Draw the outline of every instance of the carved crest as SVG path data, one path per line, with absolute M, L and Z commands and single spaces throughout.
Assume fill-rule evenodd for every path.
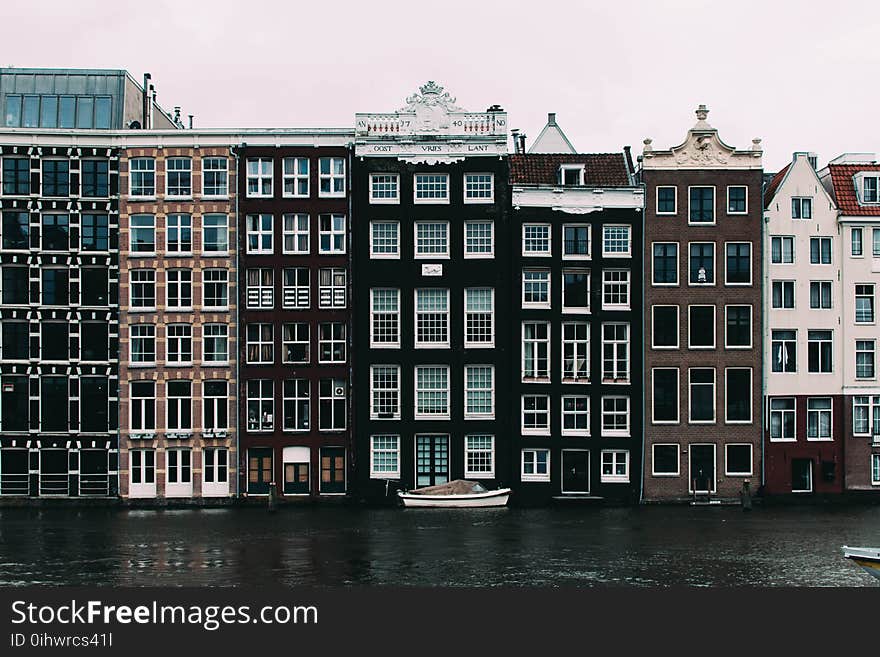
M 424 85 L 420 86 L 420 93 L 414 94 L 406 98 L 406 105 L 398 110 L 399 113 L 415 113 L 416 117 L 415 128 L 421 132 L 434 132 L 447 129 L 449 125 L 449 113 L 466 111 L 455 104 L 456 100 L 441 86 L 430 80 Z

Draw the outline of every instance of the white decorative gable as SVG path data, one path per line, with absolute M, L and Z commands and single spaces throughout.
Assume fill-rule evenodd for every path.
M 734 169 L 755 169 L 762 168 L 762 157 L 761 140 L 755 138 L 749 150 L 738 150 L 724 143 L 718 135 L 718 131 L 707 123 L 708 110 L 705 105 L 700 105 L 696 111 L 697 123 L 690 129 L 684 142 L 667 150 L 654 150 L 651 138 L 645 139 L 644 143 L 642 164 L 644 169 L 696 169 L 711 168 Z

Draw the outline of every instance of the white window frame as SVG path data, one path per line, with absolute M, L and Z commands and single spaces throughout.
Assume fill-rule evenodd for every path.
M 876 339 L 872 338 L 856 338 L 854 342 L 855 350 L 855 369 L 854 367 L 855 379 L 860 381 L 875 380 L 877 379 Z M 859 354 L 870 354 L 870 358 L 871 368 L 873 373 L 869 376 L 859 376 Z M 869 349 L 860 348 L 859 343 L 867 344 L 871 345 Z
M 397 434 L 372 434 L 370 437 L 370 479 L 399 479 L 401 471 L 400 466 L 400 436 Z M 393 458 L 396 468 L 392 470 L 388 469 L 377 470 L 377 454 L 385 454 L 389 455 L 393 454 Z M 389 440 L 386 444 L 380 445 L 381 448 L 377 448 L 376 439 Z
M 202 255 L 209 257 L 223 256 L 229 254 L 229 216 L 225 213 L 204 213 L 201 218 L 202 228 L 201 232 L 202 236 Z M 210 250 L 206 248 L 208 241 L 206 235 L 206 229 L 209 228 L 221 229 L 220 224 L 214 225 L 208 223 L 209 218 L 215 218 L 218 217 L 223 217 L 222 229 L 225 239 L 225 248 L 214 250 Z
M 185 268 L 175 268 L 166 270 L 166 311 L 172 312 L 189 311 L 193 310 L 193 270 Z M 184 293 L 188 290 L 189 303 L 183 303 L 187 295 Z M 176 293 L 176 299 L 177 303 L 172 303 L 174 290 Z
M 718 272 L 717 243 L 713 241 L 709 242 L 705 241 L 695 241 L 693 242 L 688 242 L 688 257 L 687 276 L 688 286 L 697 287 L 715 287 L 718 283 Z M 691 252 L 691 245 L 705 245 L 710 243 L 712 247 L 712 255 L 713 277 L 712 282 L 693 282 L 690 278 L 692 253 Z
M 341 157 L 319 157 L 318 179 L 319 183 L 318 190 L 318 198 L 341 198 L 346 196 L 346 167 L 345 158 Z M 338 164 L 340 161 L 342 165 L 342 172 L 340 173 L 334 170 L 334 164 Z M 329 182 L 329 191 L 325 192 L 322 188 L 322 183 L 326 181 Z M 328 173 L 323 173 L 323 165 L 325 161 L 329 164 Z M 336 182 L 341 181 L 341 190 L 337 188 Z
M 606 384 L 629 384 L 631 379 L 632 367 L 631 327 L 629 322 L 603 322 L 600 327 L 601 332 L 602 382 Z M 625 340 L 619 339 L 616 335 L 610 339 L 606 338 L 606 327 L 625 327 Z M 617 349 L 618 345 L 625 345 L 625 367 L 621 369 L 621 360 Z M 606 356 L 607 346 L 612 346 L 611 359 Z M 606 361 L 610 361 L 612 369 L 606 370 Z
M 628 258 L 632 257 L 632 251 L 633 247 L 632 240 L 632 226 L 625 224 L 606 224 L 602 226 L 602 256 L 605 258 Z M 609 229 L 625 229 L 627 238 L 627 247 L 626 251 L 608 251 L 608 242 L 606 232 Z
M 770 287 L 770 306 L 772 310 L 792 310 L 797 307 L 796 292 L 796 281 L 787 279 L 772 279 Z M 778 284 L 781 290 L 780 301 L 782 305 L 778 306 L 773 306 L 773 288 Z M 791 305 L 789 306 L 785 305 L 786 297 L 785 291 L 787 286 L 790 286 L 792 291 L 791 298 Z
M 655 214 L 658 216 L 673 216 L 677 214 L 678 208 L 678 202 L 677 185 L 657 185 L 655 188 Z M 672 212 L 662 211 L 659 210 L 659 191 L 662 189 L 672 189 L 674 193 L 674 209 Z
M 603 483 L 629 483 L 630 479 L 630 467 L 629 450 L 619 450 L 603 449 L 600 454 L 600 481 Z M 622 475 L 616 473 L 617 468 L 621 456 L 623 456 L 623 462 L 626 472 Z M 611 456 L 612 474 L 605 474 L 606 457 Z
M 129 349 L 129 367 L 138 367 L 155 366 L 156 362 L 157 343 L 156 338 L 156 328 L 155 324 L 141 323 L 130 324 Z M 146 341 L 152 341 L 152 359 L 148 360 L 137 361 L 133 360 L 133 356 L 136 351 L 134 347 L 136 343 L 142 344 Z M 143 330 L 151 335 L 135 335 L 135 332 L 140 332 Z M 145 353 L 142 348 L 141 346 L 141 353 Z
M 318 323 L 318 338 L 317 342 L 318 350 L 318 364 L 345 364 L 347 361 L 347 329 L 346 322 L 336 321 L 334 322 L 322 322 Z M 330 346 L 330 351 L 331 359 L 329 360 L 322 358 L 323 350 L 323 346 Z M 332 358 L 340 344 L 342 348 L 342 360 Z M 336 335 L 336 329 L 341 328 L 342 333 L 341 338 Z M 328 329 L 330 333 L 329 337 L 325 335 Z
M 630 305 L 631 275 L 631 270 L 627 269 L 602 269 L 602 310 L 630 310 Z M 622 289 L 624 294 L 625 300 L 621 303 L 614 303 L 606 302 L 606 296 L 619 296 L 619 293 L 615 295 L 614 291 L 615 287 Z M 611 280 L 615 275 L 621 276 L 620 280 Z
M 520 429 L 522 435 L 540 435 L 547 436 L 551 435 L 551 406 L 549 394 L 538 394 L 531 393 L 527 394 L 521 394 Z M 537 425 L 533 427 L 527 427 L 525 419 L 526 411 L 526 398 L 531 398 L 544 401 L 544 408 L 538 408 L 536 404 L 536 408 L 528 412 L 534 414 L 537 419 L 540 414 L 546 416 L 546 426 L 542 425 Z
M 186 213 L 168 213 L 165 218 L 166 228 L 165 232 L 166 244 L 165 252 L 167 256 L 190 256 L 193 252 L 193 218 L 192 214 Z M 190 232 L 190 249 L 180 249 L 179 247 L 182 243 L 181 232 L 188 228 Z M 172 227 L 176 229 L 178 234 L 178 238 L 176 244 L 171 240 L 171 231 Z M 185 220 L 188 220 L 188 226 L 184 226 Z
M 754 328 L 754 313 L 752 304 L 726 304 L 724 307 L 724 349 L 739 350 L 752 349 L 754 340 L 753 338 Z M 740 308 L 742 307 L 748 308 L 749 312 L 749 341 L 747 345 L 730 345 L 728 339 L 728 313 L 730 308 Z
M 541 269 L 523 268 L 521 276 L 521 306 L 523 309 L 530 308 L 543 308 L 548 309 L 551 307 L 552 289 L 551 280 L 552 278 L 550 269 Z M 531 274 L 541 274 L 545 281 L 533 281 L 529 283 L 532 285 L 541 285 L 546 282 L 546 291 L 547 301 L 526 301 L 526 273 Z
M 318 308 L 347 308 L 347 269 L 340 267 L 334 267 L 332 268 L 322 268 L 318 270 Z M 321 280 L 326 279 L 329 275 L 329 285 Z M 338 282 L 341 276 L 341 284 Z
M 543 222 L 527 222 L 522 224 L 521 247 L 521 255 L 524 257 L 532 257 L 547 258 L 552 257 L 552 228 L 551 224 Z M 527 248 L 530 242 L 543 242 L 545 237 L 531 237 L 526 234 L 530 230 L 546 230 L 546 249 L 536 250 L 531 250 Z
M 186 497 L 192 495 L 194 465 L 193 460 L 193 449 L 189 447 L 166 448 L 166 497 Z M 172 482 L 172 477 L 176 480 Z
M 577 186 L 585 186 L 585 164 L 561 164 L 557 171 L 557 176 L 558 184 L 563 186 L 571 184 L 566 182 L 566 178 L 565 173 L 571 171 L 578 173 L 578 179 Z
M 715 305 L 709 304 L 692 304 L 688 306 L 688 350 L 714 350 L 717 346 L 717 309 Z M 712 340 L 710 345 L 694 345 L 692 342 L 692 308 L 712 308 Z
M 446 420 L 450 419 L 450 367 L 447 365 L 417 365 L 414 369 L 414 419 L 433 419 Z M 420 370 L 433 370 L 439 372 L 445 372 L 445 387 L 420 387 L 419 378 L 419 374 Z M 429 395 L 433 394 L 438 395 L 438 399 L 445 399 L 445 405 L 439 412 L 427 412 L 419 410 L 420 404 L 420 395 Z
M 228 168 L 228 158 L 224 156 L 205 156 L 201 158 L 202 176 L 202 185 L 201 194 L 203 198 L 224 198 L 228 197 L 228 187 L 229 183 Z M 218 193 L 209 193 L 207 183 L 207 172 L 222 173 L 222 178 L 224 182 L 222 186 L 222 191 Z M 223 167 L 208 166 L 208 163 L 214 164 L 222 161 Z
M 466 204 L 490 204 L 494 202 L 494 193 L 495 189 L 494 180 L 494 174 L 490 172 L 465 172 L 463 175 L 463 183 L 464 197 L 463 202 Z M 472 192 L 483 185 L 485 185 L 485 181 L 475 181 L 469 182 L 469 178 L 484 177 L 489 177 L 488 184 L 489 196 L 479 195 L 480 196 L 469 195 L 469 191 Z
M 493 220 L 466 220 L 464 230 L 464 259 L 494 259 L 494 237 L 495 233 Z M 469 250 L 470 244 L 468 234 L 469 228 L 478 225 L 489 225 L 489 252 L 478 252 Z M 482 238 L 472 238 L 475 239 L 484 239 Z
M 754 468 L 754 446 L 750 443 L 740 443 L 733 442 L 724 444 L 724 460 L 725 476 L 752 476 Z M 731 447 L 749 447 L 749 462 L 750 466 L 748 472 L 731 471 L 729 467 L 729 458 L 728 449 Z
M 308 322 L 299 321 L 295 322 L 284 322 L 281 326 L 281 345 L 282 349 L 281 358 L 281 362 L 286 365 L 289 364 L 300 365 L 309 364 L 311 360 L 310 324 Z M 288 358 L 288 351 L 287 347 L 294 345 L 305 345 L 305 356 L 304 360 L 294 360 Z
M 338 255 L 345 254 L 347 250 L 346 243 L 347 218 L 345 214 L 339 213 L 322 213 L 318 215 L 318 238 L 319 254 L 334 255 Z M 329 230 L 325 230 L 323 224 L 326 217 L 329 217 Z M 324 248 L 324 237 L 329 237 L 328 249 Z M 342 221 L 341 228 L 337 228 L 336 223 L 340 217 Z M 342 245 L 338 249 L 335 244 L 338 240 Z
M 437 221 L 417 221 L 413 222 L 413 254 L 415 260 L 450 259 L 450 225 L 449 221 L 439 220 Z M 443 251 L 434 252 L 420 251 L 420 248 L 424 248 L 424 245 L 420 244 L 419 229 L 430 227 L 428 226 L 440 227 L 442 226 L 445 231 L 444 247 Z
M 399 365 L 389 364 L 371 364 L 370 369 L 370 420 L 399 420 L 401 416 L 401 369 Z M 382 381 L 391 384 L 386 386 L 377 386 L 377 377 L 381 371 L 385 371 L 386 375 Z M 391 403 L 393 410 L 387 414 L 380 413 L 380 407 L 388 405 L 387 400 L 393 400 Z M 393 373 L 393 382 L 387 375 Z M 383 400 L 381 404 L 377 404 L 378 399 Z
M 464 348 L 494 348 L 495 342 L 495 288 L 467 287 L 464 291 L 463 305 L 464 315 Z M 489 310 L 468 310 L 469 297 L 479 292 L 483 293 L 488 291 L 489 305 Z M 488 339 L 478 340 L 473 339 L 477 332 L 470 333 L 469 328 L 472 322 L 475 326 L 477 322 L 482 322 L 483 325 L 488 324 Z
M 688 424 L 695 424 L 709 425 L 717 423 L 718 412 L 717 405 L 717 372 L 715 367 L 688 367 Z M 692 374 L 695 369 L 702 370 L 712 370 L 712 418 L 709 420 L 693 420 L 693 406 L 692 402 L 693 398 L 693 389 Z M 708 383 L 698 383 L 697 385 L 705 386 Z
M 299 254 L 306 255 L 310 254 L 311 241 L 310 220 L 310 215 L 306 213 L 284 213 L 282 216 L 282 254 Z M 288 249 L 288 237 L 293 237 L 293 249 Z M 305 249 L 300 248 L 300 238 L 305 237 Z M 305 229 L 303 230 L 300 224 L 303 217 L 305 220 Z M 288 220 L 292 219 L 291 227 L 288 227 Z
M 139 199 L 156 198 L 156 160 L 152 157 L 137 157 L 129 159 L 129 197 Z M 136 193 L 134 181 L 136 172 L 140 178 L 148 174 L 152 174 L 152 193 Z M 151 168 L 135 168 L 135 162 L 151 163 Z M 145 185 L 141 184 L 138 189 L 139 192 L 147 189 Z
M 590 224 L 582 223 L 566 223 L 562 225 L 561 240 L 562 260 L 590 260 L 592 253 L 592 232 Z M 587 254 L 572 254 L 566 252 L 566 243 L 567 241 L 565 236 L 567 228 L 582 229 L 586 229 Z
M 753 285 L 753 271 L 754 267 L 753 256 L 753 242 L 744 242 L 732 241 L 724 243 L 725 260 L 724 267 L 724 282 L 725 286 L 734 287 L 748 287 Z M 728 280 L 728 255 L 727 250 L 729 245 L 742 245 L 744 244 L 748 244 L 749 262 L 749 278 L 747 282 L 741 282 L 733 283 Z
M 370 288 L 370 348 L 381 349 L 397 349 L 401 347 L 400 302 L 401 296 L 399 288 Z M 386 310 L 376 311 L 377 292 L 382 292 L 384 296 L 390 296 L 383 293 L 392 293 L 396 310 Z M 388 330 L 393 332 L 394 340 L 377 340 L 377 335 L 381 335 L 382 329 L 387 325 Z
M 807 442 L 833 442 L 834 438 L 834 409 L 833 397 L 829 396 L 821 396 L 811 395 L 807 399 L 806 438 Z M 820 435 L 821 429 L 821 416 L 826 413 L 828 414 L 828 420 L 829 436 L 824 436 Z M 818 414 L 817 421 L 817 436 L 810 437 L 810 417 L 813 413 Z M 820 400 L 828 400 L 829 406 L 827 409 L 821 408 L 811 408 L 811 402 Z
M 653 477 L 679 477 L 681 473 L 681 446 L 677 443 L 654 443 L 652 446 L 651 460 L 652 458 L 652 471 L 651 473 Z M 656 459 L 655 451 L 657 447 L 674 447 L 676 454 L 676 468 L 675 472 L 657 472 L 655 467 Z
M 157 223 L 155 214 L 147 213 L 136 213 L 129 215 L 129 243 L 128 254 L 129 258 L 146 257 L 152 257 L 156 255 L 157 251 Z M 140 231 L 152 231 L 152 249 L 144 251 L 133 249 L 135 235 L 140 233 Z M 151 221 L 151 225 L 135 225 L 136 219 L 149 218 Z M 41 240 L 43 237 L 43 229 L 41 224 Z
M 681 408 L 680 367 L 656 367 L 651 369 L 651 386 L 650 390 L 651 398 L 651 423 L 654 425 L 675 425 L 680 424 L 681 414 Z M 655 371 L 675 371 L 676 411 L 675 419 L 669 420 L 659 420 L 656 416 L 656 398 L 654 382 L 655 382 Z
M 577 436 L 586 437 L 590 436 L 591 415 L 590 410 L 590 405 L 591 397 L 588 395 L 563 394 L 560 399 L 560 405 L 561 419 L 560 428 L 562 436 Z M 577 416 L 586 416 L 586 428 L 565 428 L 565 422 L 568 415 L 577 418 Z M 566 400 L 585 400 L 586 404 L 585 410 L 580 410 L 576 408 L 573 410 L 566 410 Z
M 874 325 L 877 319 L 876 286 L 874 283 L 854 283 L 853 287 L 854 301 L 854 324 L 861 326 Z M 859 301 L 865 299 L 870 300 L 871 317 L 869 321 L 859 320 Z M 866 288 L 870 289 L 870 294 L 863 293 L 859 294 L 859 288 Z
M 268 157 L 252 157 L 247 159 L 245 164 L 246 180 L 246 197 L 251 198 L 271 198 L 274 194 L 274 163 L 272 158 Z M 251 181 L 256 181 L 257 185 L 257 192 L 251 192 Z M 268 193 L 263 192 L 263 183 L 268 180 L 269 186 Z M 257 163 L 257 169 L 255 173 L 251 173 L 251 163 Z M 264 171 L 264 163 L 269 163 L 269 171 L 268 176 Z
M 282 197 L 287 198 L 310 198 L 310 161 L 308 157 L 296 156 L 291 157 L 284 157 L 282 160 Z M 293 183 L 293 193 L 288 193 L 287 186 L 288 181 Z M 305 163 L 305 172 L 301 173 L 299 165 L 303 162 Z M 300 191 L 302 181 L 305 183 L 305 192 Z M 288 170 L 288 163 L 292 163 L 292 172 Z
M 246 417 L 245 420 L 245 431 L 249 433 L 272 433 L 276 427 L 274 408 L 275 403 L 274 392 L 274 380 L 270 379 L 249 379 L 245 381 L 246 406 L 245 411 L 246 416 L 250 409 L 251 403 L 255 402 L 259 412 L 255 423 L 251 425 L 250 420 Z M 263 421 L 264 403 L 269 401 L 269 406 L 270 412 L 267 420 Z M 251 396 L 251 383 L 255 383 L 256 395 Z M 268 396 L 264 396 L 264 384 L 268 384 Z
M 130 473 L 129 477 L 130 487 L 129 491 L 130 497 L 154 497 L 156 493 L 156 450 L 152 448 L 130 449 L 129 456 L 129 467 Z M 139 481 L 135 482 L 135 473 L 137 473 Z M 150 457 L 151 463 L 147 463 L 148 453 Z
M 689 185 L 687 188 L 688 192 L 687 199 L 688 202 L 687 215 L 688 226 L 713 226 L 717 224 L 718 217 L 717 208 L 717 190 L 715 185 Z M 693 222 L 691 219 L 691 190 L 697 188 L 707 188 L 712 189 L 712 211 L 713 217 L 711 222 Z
M 464 444 L 464 459 L 465 477 L 469 479 L 491 479 L 495 477 L 495 436 L 490 434 L 466 434 Z M 489 470 L 473 470 L 470 461 L 471 455 L 485 455 L 488 454 L 489 464 Z M 489 446 L 488 450 L 483 447 L 479 449 L 471 445 L 470 438 L 489 439 Z
M 157 294 L 156 281 L 156 270 L 151 268 L 137 268 L 129 270 L 129 312 L 154 312 L 156 309 Z M 150 305 L 135 305 L 135 296 L 136 286 L 151 286 L 153 303 Z M 134 281 L 135 275 L 139 277 L 145 276 L 151 280 L 142 280 Z M 148 299 L 145 295 L 143 298 Z
M 413 310 L 414 316 L 414 348 L 419 349 L 450 348 L 450 290 L 447 288 L 437 288 L 429 287 L 427 288 L 416 288 L 414 291 L 414 306 Z M 426 321 L 428 315 L 433 315 L 442 316 L 442 324 L 437 327 L 441 332 L 445 332 L 445 340 L 429 340 L 419 339 L 420 331 L 419 330 L 420 320 Z M 419 310 L 419 300 L 420 294 L 424 291 L 439 291 L 445 293 L 445 311 L 429 310 Z
M 496 384 L 495 369 L 494 365 L 467 364 L 464 368 L 463 384 L 464 390 L 464 420 L 477 419 L 495 419 L 495 396 Z M 491 410 L 487 413 L 480 413 L 468 410 L 470 405 L 469 396 L 473 394 L 477 395 L 486 392 L 488 389 L 489 394 L 489 404 Z M 470 387 L 468 374 L 472 369 L 487 370 L 489 373 L 489 387 Z
M 400 222 L 396 220 L 374 220 L 370 222 L 370 259 L 400 259 Z M 392 252 L 377 252 L 376 247 L 376 237 L 375 232 L 377 225 L 389 225 L 394 226 L 395 235 Z M 383 244 L 383 248 L 391 248 L 390 242 L 388 245 Z
M 791 219 L 796 220 L 809 221 L 813 219 L 813 197 L 809 196 L 800 196 L 798 197 L 792 197 L 792 214 Z M 805 217 L 803 210 L 805 206 L 805 201 L 807 202 L 806 207 L 809 207 L 809 216 Z M 798 209 L 796 214 L 795 209 L 796 205 Z
M 229 362 L 229 340 L 228 325 L 224 323 L 207 323 L 202 325 L 202 366 L 228 366 Z M 208 338 L 221 340 L 224 347 L 222 354 L 225 358 L 211 359 L 208 358 L 208 354 L 215 354 L 215 352 L 207 350 Z M 216 352 L 217 355 L 221 355 L 221 352 Z
M 194 425 L 193 384 L 192 380 L 168 379 L 165 383 L 165 419 L 166 433 L 191 433 Z M 189 411 L 189 426 L 172 426 L 172 413 L 173 407 L 176 407 L 179 424 L 182 419 L 182 412 L 186 405 L 188 401 Z M 173 396 L 170 389 L 172 383 L 185 383 L 189 384 L 189 392 L 188 396 Z
M 165 198 L 170 200 L 173 199 L 187 199 L 192 198 L 193 192 L 193 162 L 191 157 L 183 156 L 170 156 L 165 158 L 164 162 L 165 166 Z M 171 171 L 176 172 L 189 172 L 189 180 L 188 193 L 171 193 Z M 171 161 L 177 161 L 181 162 L 185 161 L 189 163 L 189 168 L 172 169 L 170 165 Z
M 399 174 L 385 173 L 371 173 L 369 179 L 369 204 L 400 204 L 400 178 Z M 390 186 L 388 192 L 393 192 L 393 196 L 376 197 L 377 188 L 377 184 Z M 389 179 L 380 181 L 376 179 Z
M 166 366 L 172 367 L 187 366 L 191 366 L 193 362 L 193 335 L 192 324 L 186 323 L 170 323 L 165 325 L 166 337 Z M 176 340 L 178 355 L 182 357 L 186 355 L 185 347 L 188 340 L 189 348 L 189 359 L 172 360 L 172 350 L 171 348 L 172 340 Z M 172 335 L 172 330 L 181 333 L 178 335 Z
M 807 372 L 814 374 L 830 374 L 834 373 L 834 340 L 835 338 L 833 329 L 808 329 L 807 334 Z M 816 370 L 811 370 L 809 360 L 811 344 L 816 343 L 820 345 L 819 358 L 819 365 L 820 369 Z M 830 341 L 830 368 L 826 370 L 821 368 L 822 364 L 822 354 L 821 345 Z M 813 332 L 826 332 L 831 333 L 831 339 L 827 340 L 823 339 L 811 340 L 809 334 Z
M 537 320 L 523 320 L 521 323 L 521 347 L 520 351 L 521 355 L 520 361 L 521 365 L 521 381 L 525 383 L 550 383 L 551 359 L 551 346 L 550 341 L 551 327 L 549 321 Z M 535 362 L 535 376 L 526 376 L 526 344 L 533 344 L 534 354 L 533 358 Z M 526 338 L 526 326 L 531 324 L 538 325 L 545 327 L 546 332 L 546 338 Z M 538 353 L 542 343 L 546 348 L 546 372 L 542 372 L 538 366 L 538 363 L 541 359 Z
M 287 309 L 302 310 L 310 308 L 311 292 L 310 294 L 311 279 L 309 267 L 285 267 L 282 271 L 282 308 Z M 288 271 L 294 280 L 294 285 L 288 285 L 286 281 L 288 277 Z M 302 272 L 305 272 L 305 282 L 303 285 L 300 280 Z
M 754 423 L 754 388 L 755 384 L 753 367 L 724 367 L 724 396 L 725 416 L 724 423 L 727 425 L 749 425 Z M 749 371 L 749 384 L 748 399 L 749 417 L 745 420 L 732 420 L 728 418 L 729 371 Z
M 679 349 L 681 341 L 680 330 L 680 306 L 668 304 L 657 304 L 651 306 L 651 348 L 658 350 L 670 350 Z M 655 332 L 654 327 L 656 326 L 655 313 L 655 308 L 675 308 L 676 324 L 676 341 L 675 345 L 657 345 L 655 342 Z
M 563 383 L 579 383 L 588 384 L 591 378 L 590 339 L 590 323 L 582 321 L 562 321 L 561 326 L 562 347 L 561 352 L 561 378 Z M 584 326 L 586 338 L 582 341 L 576 337 L 566 337 L 567 328 L 576 333 L 578 326 Z M 567 346 L 570 346 L 573 358 L 571 358 L 572 367 L 569 371 L 566 366 L 566 358 Z M 580 368 L 576 366 L 579 360 L 583 361 L 585 372 L 584 376 L 577 376 L 577 372 Z
M 274 324 L 270 322 L 253 322 L 245 324 L 245 345 L 246 363 L 249 365 L 269 365 L 273 364 L 275 360 L 274 341 L 275 336 L 274 329 Z M 255 329 L 256 339 L 251 339 L 251 329 Z M 263 357 L 264 348 L 268 355 L 267 359 Z M 264 329 L 268 327 L 268 334 L 264 337 Z M 255 352 L 255 356 L 252 359 L 251 354 L 252 348 Z
M 632 403 L 630 397 L 626 395 L 602 395 L 601 399 L 600 432 L 602 437 L 630 437 L 632 424 Z M 619 415 L 623 412 L 616 407 L 616 402 L 624 399 L 625 403 L 626 427 L 622 428 L 618 428 L 606 423 L 606 417 L 610 418 Z M 606 410 L 606 401 L 611 401 L 615 402 L 615 407 L 611 410 Z
M 245 302 L 248 309 L 266 310 L 274 308 L 274 269 L 270 267 L 253 267 L 245 269 L 245 285 L 246 291 Z M 251 284 L 251 272 L 256 272 L 257 280 L 255 284 Z M 264 278 L 264 274 L 268 274 L 268 283 Z
M 155 434 L 157 427 L 157 419 L 158 411 L 156 381 L 152 380 L 134 380 L 129 383 L 129 402 L 130 406 L 129 415 L 129 429 L 131 433 L 140 433 Z M 152 423 L 153 427 L 143 426 L 136 426 L 134 409 L 135 405 L 139 405 L 141 409 L 140 417 L 144 425 L 150 425 L 147 416 L 147 407 L 149 399 L 153 401 Z M 152 384 L 152 396 L 136 397 L 133 394 L 135 386 L 133 384 L 143 382 Z
M 246 214 L 246 253 L 251 254 L 272 254 L 274 251 L 274 215 L 266 213 Z M 263 224 L 265 217 L 269 217 L 270 225 L 268 230 L 264 229 Z M 252 236 L 257 238 L 257 246 L 251 249 L 251 238 Z M 268 235 L 269 241 L 269 247 L 263 246 L 264 238 Z M 252 220 L 256 219 L 256 227 L 252 228 Z
M 795 236 L 789 235 L 772 235 L 771 238 L 770 260 L 772 265 L 788 265 L 795 264 L 797 258 L 796 253 L 796 243 Z M 773 254 L 772 245 L 774 240 L 779 240 L 780 246 L 780 259 L 778 262 L 773 260 Z M 790 251 L 791 257 L 791 261 L 785 261 L 785 244 L 790 241 L 791 247 Z
M 726 215 L 748 215 L 748 185 L 728 185 L 726 188 Z M 740 188 L 745 189 L 745 209 L 742 211 L 730 211 L 730 193 L 733 188 L 739 189 Z
M 651 242 L 651 287 L 676 287 L 680 285 L 681 274 L 680 269 L 681 262 L 680 245 L 678 242 Z M 659 246 L 667 246 L 670 245 L 675 245 L 675 281 L 670 283 L 668 282 L 661 283 L 655 282 L 655 277 L 654 275 L 656 270 L 655 261 L 654 247 Z M 688 281 L 689 279 L 689 270 L 688 272 Z
M 560 279 L 562 302 L 560 311 L 564 314 L 589 314 L 591 311 L 591 286 L 592 282 L 590 269 L 578 269 L 564 268 L 561 273 L 561 281 Z M 571 306 L 566 304 L 566 294 L 565 275 L 586 275 L 586 306 Z
M 549 482 L 551 479 L 551 453 L 550 449 L 544 448 L 523 448 L 521 451 L 521 469 L 520 473 L 521 481 L 526 482 Z M 538 458 L 537 456 L 539 452 L 547 455 L 545 463 L 546 472 L 539 472 L 538 467 Z M 527 461 L 529 461 L 533 467 L 533 472 L 526 474 L 526 469 Z M 526 457 L 531 454 L 532 458 Z
M 769 440 L 772 442 L 797 442 L 797 398 L 794 396 L 774 396 L 769 398 L 769 411 L 768 416 L 769 420 L 768 431 Z M 794 418 L 792 422 L 793 434 L 791 437 L 785 437 L 784 432 L 786 414 L 791 414 Z M 778 437 L 773 437 L 772 433 L 773 419 L 774 414 L 780 414 L 780 429 L 781 435 Z M 792 408 L 783 408 L 773 409 L 773 401 L 787 402 L 792 402 Z
M 875 432 L 875 424 L 880 423 L 880 396 L 876 395 L 855 395 L 852 399 L 852 431 L 854 436 L 865 436 L 880 435 L 880 426 L 877 427 L 879 431 Z M 856 408 L 864 409 L 866 431 L 860 431 L 856 424 Z
M 450 179 L 449 174 L 443 173 L 437 173 L 419 172 L 413 174 L 413 204 L 450 204 Z M 445 186 L 445 196 L 423 197 L 419 196 L 419 178 L 437 178 L 437 181 L 428 180 L 424 184 Z

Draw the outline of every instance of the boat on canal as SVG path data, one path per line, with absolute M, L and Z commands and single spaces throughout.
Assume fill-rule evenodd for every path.
M 487 490 L 481 483 L 464 480 L 455 480 L 448 483 L 416 489 L 409 491 L 398 491 L 398 495 L 405 507 L 466 508 L 504 507 L 507 503 L 511 492 L 510 487 L 493 490 Z
M 865 571 L 876 578 L 880 579 L 880 548 L 872 547 L 855 547 L 843 546 L 843 551 L 846 558 L 851 560 L 859 566 Z

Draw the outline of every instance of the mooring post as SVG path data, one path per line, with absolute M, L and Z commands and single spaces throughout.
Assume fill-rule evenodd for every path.
M 268 504 L 268 510 L 273 513 L 276 509 L 276 499 L 277 495 L 275 482 L 271 482 L 269 485 Z
M 743 481 L 741 495 L 741 501 L 742 507 L 744 511 L 749 511 L 752 507 L 752 503 L 750 489 L 750 483 L 747 479 Z

